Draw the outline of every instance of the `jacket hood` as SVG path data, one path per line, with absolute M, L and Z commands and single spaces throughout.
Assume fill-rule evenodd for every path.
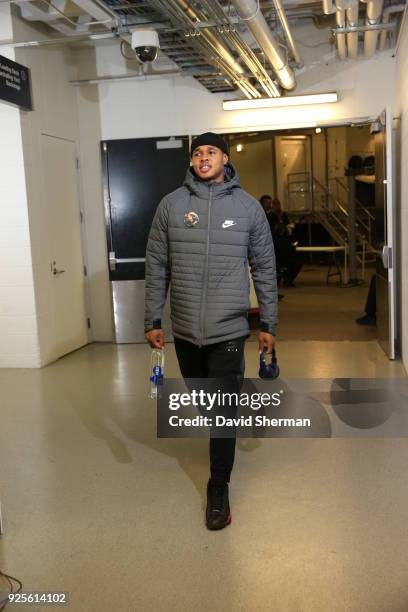
M 229 160 L 224 167 L 224 183 L 215 183 L 213 182 L 209 183 L 200 179 L 196 174 L 192 166 L 189 167 L 186 174 L 184 185 L 190 192 L 200 197 L 207 198 L 209 197 L 210 186 L 212 185 L 214 197 L 219 197 L 231 193 L 233 189 L 240 188 L 240 184 L 239 177 L 232 163 Z

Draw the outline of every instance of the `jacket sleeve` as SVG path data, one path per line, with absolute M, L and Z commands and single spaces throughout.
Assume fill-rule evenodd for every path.
M 278 298 L 276 274 L 276 267 L 275 252 L 271 233 L 268 221 L 265 213 L 260 204 L 257 202 L 255 203 L 250 232 L 248 254 L 249 263 L 260 310 L 260 330 L 268 332 L 274 335 L 276 334 L 278 318 Z
M 153 220 L 148 239 L 146 251 L 145 274 L 145 307 L 144 326 L 145 332 L 151 329 L 157 329 L 162 327 L 161 319 L 166 300 L 170 279 L 170 264 L 168 252 L 168 203 L 165 197 L 158 206 Z

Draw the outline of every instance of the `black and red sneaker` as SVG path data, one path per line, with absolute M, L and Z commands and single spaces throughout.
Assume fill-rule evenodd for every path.
M 228 484 L 213 484 L 210 478 L 207 485 L 207 497 L 206 520 L 206 525 L 209 530 L 217 530 L 222 529 L 231 523 L 231 517 L 228 493 Z

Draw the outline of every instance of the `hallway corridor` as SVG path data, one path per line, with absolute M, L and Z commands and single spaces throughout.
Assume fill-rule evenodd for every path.
M 408 608 L 407 559 L 408 484 L 405 473 L 408 444 L 406 439 L 240 439 L 231 489 L 233 524 L 222 532 L 207 532 L 203 521 L 204 491 L 207 475 L 207 444 L 205 440 L 156 439 L 154 406 L 147 398 L 149 346 L 94 344 L 71 354 L 41 370 L 0 370 L 1 402 L 0 458 L 5 533 L 0 540 L 0 562 L 5 571 L 23 580 L 23 591 L 39 590 L 68 591 L 71 609 L 76 612 L 176 611 L 181 610 L 307 612 L 403 612 Z M 402 364 L 389 362 L 375 342 L 287 342 L 278 344 L 282 371 L 289 377 L 404 377 Z M 247 377 L 256 377 L 256 342 L 246 343 Z M 167 377 L 179 376 L 173 344 L 166 344 Z

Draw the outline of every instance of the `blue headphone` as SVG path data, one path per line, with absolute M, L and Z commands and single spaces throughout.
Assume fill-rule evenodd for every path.
M 260 354 L 260 358 L 259 377 L 263 379 L 275 379 L 280 375 L 280 370 L 277 361 L 276 352 L 274 348 L 272 351 L 271 358 L 271 362 L 267 365 L 266 358 L 266 349 L 264 348 Z

